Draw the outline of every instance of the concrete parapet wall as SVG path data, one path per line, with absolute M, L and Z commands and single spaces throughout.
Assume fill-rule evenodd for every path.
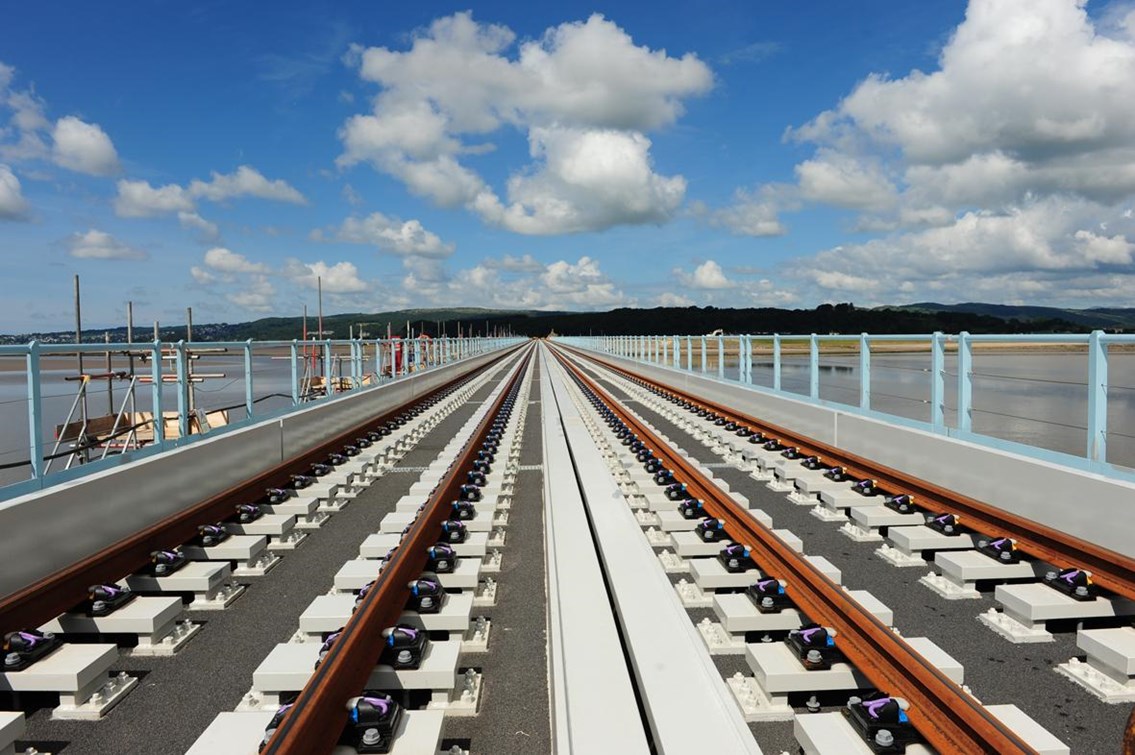
M 836 407 L 817 406 L 747 386 L 605 354 L 602 358 L 656 381 L 740 411 L 1002 509 L 1135 558 L 1135 484 L 988 447 L 944 435 L 848 413 Z
M 225 432 L 167 452 L 157 454 L 0 503 L 0 547 L 4 568 L 0 572 L 0 596 L 5 596 L 104 549 L 169 516 L 220 493 L 289 459 L 294 458 L 372 417 L 385 412 L 481 366 L 498 356 L 500 352 L 481 355 L 379 386 L 328 400 L 280 417 Z

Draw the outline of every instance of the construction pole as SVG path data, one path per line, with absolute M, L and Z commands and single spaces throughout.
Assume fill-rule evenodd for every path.
M 129 374 L 131 379 L 130 398 L 131 424 L 133 424 L 136 416 L 136 404 L 134 386 L 133 380 L 134 376 L 134 357 L 132 349 L 128 349 L 128 356 Z M 127 343 L 132 345 L 133 339 L 133 310 L 132 301 L 128 301 L 127 306 Z
M 115 415 L 113 393 L 113 380 L 110 376 L 113 371 L 111 352 L 109 348 L 110 340 L 109 332 L 104 332 L 104 341 L 108 346 L 105 356 L 106 370 L 107 374 L 108 402 L 108 415 Z
M 74 277 L 74 298 L 75 320 L 75 343 L 78 345 L 82 343 L 81 338 L 81 310 L 80 279 L 78 273 Z M 81 389 L 83 392 L 83 398 L 81 406 L 81 419 L 84 426 L 86 424 L 87 414 L 87 402 L 85 386 L 85 382 L 81 382 Z M 78 372 L 81 380 L 84 373 L 84 358 L 82 352 L 77 350 L 77 360 Z
M 186 372 L 187 384 L 186 388 L 188 396 L 188 408 L 191 415 L 195 410 L 195 398 L 192 377 L 192 355 L 187 351 L 186 356 Z M 187 344 L 192 342 L 192 308 L 187 306 L 186 340 Z
M 322 290 L 321 276 L 317 276 L 318 317 L 318 340 L 322 341 L 324 337 L 323 328 Z M 320 363 L 321 373 L 325 358 L 320 358 Z M 330 375 L 325 376 L 329 381 Z M 323 356 L 321 351 L 319 356 Z M 325 392 L 327 387 L 325 382 Z

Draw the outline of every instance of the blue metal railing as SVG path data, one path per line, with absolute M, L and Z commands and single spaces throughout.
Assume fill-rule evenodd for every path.
M 1109 346 L 1135 347 L 1135 336 L 1096 331 L 1089 334 L 919 334 L 799 335 L 615 336 L 561 338 L 564 342 L 646 363 L 735 382 L 767 392 L 951 436 L 1103 474 L 1135 480 L 1135 454 L 1125 454 L 1123 459 L 1108 459 L 1108 437 L 1134 441 L 1135 417 L 1119 416 L 1121 409 L 1109 401 Z M 1068 382 L 1069 390 L 1077 391 L 1075 406 L 1086 408 L 1082 423 L 1066 423 L 1000 413 L 994 408 L 975 408 L 975 380 L 1001 378 L 1044 383 L 1062 383 L 1042 375 L 1012 378 L 975 371 L 975 347 L 984 359 L 990 344 L 1013 345 L 1029 349 L 1048 346 L 1054 349 L 1029 352 L 1039 356 L 1070 351 L 1083 360 L 1076 369 L 1086 368 L 1086 381 Z M 880 397 L 926 405 L 918 417 L 878 409 L 872 389 L 873 346 L 890 356 L 905 353 L 929 353 L 925 366 L 908 367 L 885 365 L 889 370 L 912 369 L 925 374 L 922 398 L 878 392 Z M 1082 453 L 1044 448 L 1042 442 L 1033 445 L 975 431 L 974 412 L 1005 418 L 1060 426 L 1067 431 L 1084 431 Z M 840 368 L 857 373 L 857 381 L 847 386 L 822 385 L 823 358 L 834 355 L 850 365 Z M 790 352 L 793 357 L 806 356 L 807 379 L 801 391 L 788 390 L 785 383 L 799 381 L 792 372 L 798 365 L 787 361 Z M 762 375 L 770 378 L 766 386 L 754 381 L 754 354 L 771 357 L 771 365 L 760 364 Z M 854 400 L 835 400 L 821 396 L 821 387 L 855 396 Z M 953 373 L 947 370 L 947 354 L 955 366 Z M 1109 409 L 1118 426 L 1109 428 Z M 1114 387 L 1134 391 L 1132 385 Z M 694 351 L 699 352 L 696 369 Z M 956 384 L 951 393 L 948 382 Z
M 91 343 L 73 344 L 31 342 L 23 345 L 0 345 L 0 360 L 23 358 L 22 382 L 26 383 L 26 438 L 9 416 L 0 425 L 0 439 L 23 448 L 24 461 L 0 465 L 9 468 L 27 468 L 24 479 L 0 485 L 0 501 L 57 484 L 120 463 L 191 443 L 213 433 L 191 433 L 195 392 L 190 385 L 202 380 L 192 369 L 193 359 L 235 357 L 243 376 L 228 382 L 243 381 L 242 401 L 230 408 L 241 407 L 245 416 L 222 427 L 226 431 L 293 411 L 298 407 L 334 398 L 338 394 L 365 390 L 415 373 L 504 348 L 526 339 L 518 338 L 438 338 L 432 339 L 403 339 L 292 341 Z M 45 359 L 58 360 L 80 354 L 119 360 L 130 359 L 150 363 L 134 373 L 151 382 L 148 400 L 153 439 L 141 447 L 66 469 L 50 470 L 50 444 L 45 431 L 48 422 L 65 422 L 64 416 L 45 417 L 44 400 L 74 397 L 45 393 L 44 386 L 63 386 L 57 367 L 47 376 L 44 369 Z M 257 394 L 258 379 L 280 371 L 268 369 L 263 360 L 269 356 L 291 362 L 285 376 L 272 374 L 273 382 L 288 380 L 288 393 Z M 167 385 L 176 393 L 177 438 L 166 438 Z M 311 376 L 302 372 L 322 355 L 319 395 L 303 388 Z M 261 407 L 264 398 L 278 399 L 276 408 Z M 10 388 L 13 380 L 22 379 L 10 370 L 4 376 Z M 254 368 L 254 356 L 261 358 L 259 375 Z M 80 391 L 91 381 L 80 377 Z M 15 398 L 0 403 L 15 404 L 23 400 Z M 5 449 L 11 455 L 19 450 Z

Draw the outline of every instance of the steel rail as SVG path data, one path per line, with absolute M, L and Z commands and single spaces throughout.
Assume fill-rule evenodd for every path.
M 1035 752 L 1021 738 L 866 609 L 755 518 L 620 404 L 612 395 L 562 355 L 556 355 L 581 384 L 595 393 L 634 434 L 644 442 L 695 498 L 703 499 L 707 515 L 722 520 L 730 539 L 748 546 L 764 574 L 786 581 L 786 593 L 806 617 L 836 630 L 839 650 L 880 691 L 906 699 L 911 705 L 907 712 L 913 725 L 934 748 L 943 753 L 995 752 L 1002 754 Z
M 179 546 L 196 536 L 199 525 L 212 523 L 232 516 L 236 505 L 262 499 L 267 488 L 286 487 L 292 474 L 300 474 L 364 433 L 403 413 L 409 408 L 453 387 L 496 365 L 516 351 L 511 348 L 476 370 L 453 379 L 384 413 L 373 417 L 303 453 L 274 466 L 238 485 L 228 489 L 149 526 L 105 549 L 61 569 L 0 599 L 0 634 L 38 626 L 73 608 L 85 599 L 90 585 L 112 583 L 142 568 L 149 562 L 151 552 Z
M 262 752 L 266 755 L 313 755 L 331 752 L 341 736 L 349 714 L 347 700 L 362 693 L 383 649 L 383 630 L 396 624 L 410 596 L 407 585 L 420 576 L 427 562 L 427 549 L 439 541 L 441 523 L 445 517 L 448 504 L 457 498 L 464 472 L 469 469 L 504 402 L 518 388 L 532 357 L 531 345 L 507 384 L 483 418 L 459 456 L 430 496 L 423 510 L 414 521 L 384 568 L 376 572 L 376 581 L 358 606 L 323 660 L 310 678 Z
M 1122 597 L 1135 600 L 1135 559 L 1061 531 L 870 460 L 777 425 L 643 377 L 607 360 L 570 348 L 572 353 L 599 364 L 634 382 L 657 389 L 778 439 L 787 446 L 798 448 L 803 456 L 817 456 L 827 463 L 844 467 L 851 476 L 873 479 L 889 493 L 912 495 L 916 505 L 933 513 L 950 513 L 958 516 L 967 528 L 991 537 L 1011 537 L 1022 552 L 1059 568 L 1080 568 L 1089 571 L 1094 583 Z

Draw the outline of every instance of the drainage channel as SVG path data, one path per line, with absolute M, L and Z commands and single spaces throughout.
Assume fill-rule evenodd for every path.
M 240 506 L 230 519 L 204 527 L 192 542 L 157 554 L 150 570 L 134 574 L 100 590 L 95 597 L 111 599 L 92 617 L 93 604 L 43 625 L 59 642 L 56 650 L 19 672 L 5 674 L 2 684 L 19 689 L 16 673 L 40 685 L 35 693 L 22 693 L 12 702 L 28 714 L 14 713 L 3 721 L 5 741 L 26 751 L 82 753 L 123 752 L 184 753 L 218 711 L 238 705 L 257 656 L 283 636 L 288 622 L 294 622 L 305 596 L 314 595 L 313 577 L 328 570 L 335 553 L 350 543 L 384 489 L 400 487 L 401 481 L 385 476 L 401 458 L 421 453 L 413 449 L 472 410 L 461 406 L 469 397 L 483 394 L 492 380 L 514 357 L 474 374 L 442 391 L 398 410 L 393 417 L 292 477 L 290 484 Z
M 991 632 L 986 617 L 1005 593 L 997 580 L 970 583 L 971 592 L 961 599 L 943 600 L 937 583 L 959 576 L 945 571 L 957 560 L 974 568 L 1001 566 L 997 561 L 977 552 L 975 540 L 968 540 L 968 551 L 928 548 L 926 554 L 915 550 L 916 564 L 934 571 L 894 569 L 889 529 L 875 525 L 871 538 L 862 538 L 864 525 L 899 513 L 883 505 L 884 497 L 863 497 L 851 491 L 852 483 L 827 480 L 779 452 L 756 451 L 733 431 L 698 417 L 638 384 L 588 363 L 585 367 L 624 400 L 642 408 L 637 413 L 701 461 L 724 459 L 736 468 L 718 470 L 724 481 L 808 545 L 808 551 L 822 554 L 836 575 L 848 575 L 858 586 L 870 589 L 867 600 L 909 635 L 926 635 L 938 646 L 936 662 L 985 701 L 1006 704 L 992 707 L 1039 751 L 1118 751 L 1130 708 L 1117 696 L 1107 705 L 1098 689 L 1091 696 L 1061 677 L 1073 674 L 1105 676 L 1112 692 L 1124 686 L 1113 667 L 1125 657 L 1123 641 L 1130 630 L 1122 619 L 1099 620 L 1095 629 L 1066 622 L 1040 622 L 1048 643 L 1011 643 Z M 707 642 L 720 654 L 732 653 L 738 634 L 728 630 L 742 625 L 731 597 L 712 595 L 701 619 Z M 1043 600 L 1047 592 L 1058 595 L 1037 576 L 1023 582 Z M 784 728 L 769 727 L 762 740 L 788 746 Z M 792 717 L 807 716 L 805 698 L 797 694 Z M 901 528 L 930 531 L 918 514 L 919 521 Z M 1091 649 L 1111 661 L 1093 660 Z M 686 594 L 695 600 L 699 597 L 685 585 Z M 909 536 L 895 531 L 894 540 Z M 1088 661 L 1080 660 L 1088 645 Z

